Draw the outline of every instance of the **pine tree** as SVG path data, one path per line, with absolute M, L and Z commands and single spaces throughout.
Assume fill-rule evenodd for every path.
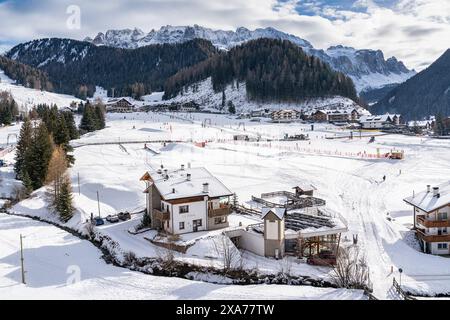
M 56 210 L 60 217 L 61 221 L 68 222 L 73 216 L 74 211 L 72 191 L 71 183 L 70 178 L 66 175 L 63 176 L 59 192 L 57 197 L 56 206 Z
M 27 171 L 25 171 L 22 175 L 22 183 L 24 187 L 26 195 L 29 196 L 33 191 L 33 187 L 32 182 L 29 175 Z
M 95 107 L 95 115 L 97 123 L 96 129 L 99 130 L 104 129 L 106 125 L 105 121 L 105 117 L 103 109 L 103 106 L 99 104 L 98 103 Z
M 80 124 L 80 130 L 87 132 L 91 132 L 96 130 L 95 115 L 94 115 L 92 106 L 90 104 L 86 104 L 84 107 L 83 114 Z
M 226 97 L 225 90 L 223 90 L 222 93 L 222 110 L 225 109 L 226 101 Z
M 22 173 L 27 172 L 26 167 L 29 154 L 29 149 L 32 144 L 33 134 L 33 130 L 31 122 L 29 119 L 26 119 L 21 128 L 19 139 L 16 149 L 16 155 L 14 169 L 17 176 L 22 179 Z
M 50 136 L 44 123 L 41 123 L 38 128 L 34 130 L 33 141 L 32 145 L 29 149 L 29 159 L 26 164 L 28 174 L 29 174 L 34 189 L 38 189 L 44 185 L 45 179 L 47 175 L 48 165 L 51 158 L 52 153 L 53 149 L 53 143 Z
M 67 128 L 69 134 L 70 140 L 74 140 L 79 138 L 79 133 L 76 126 L 73 114 L 69 111 L 62 112 L 62 113 L 65 119 L 65 121 Z
M 69 143 L 70 139 L 70 136 L 68 128 L 66 124 L 64 115 L 60 114 L 57 117 L 55 129 L 53 136 L 55 144 L 60 146 L 64 146 Z
M 234 114 L 236 113 L 236 109 L 232 101 L 229 101 L 228 104 L 228 111 L 230 114 Z

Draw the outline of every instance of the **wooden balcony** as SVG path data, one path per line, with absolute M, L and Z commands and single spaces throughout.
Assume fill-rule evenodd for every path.
M 211 218 L 226 216 L 231 214 L 231 206 L 229 205 L 221 205 L 220 208 L 216 209 L 212 209 L 210 208 L 208 212 L 208 216 Z
M 417 216 L 416 219 L 417 219 L 417 223 L 420 224 L 426 228 L 443 228 L 450 227 L 450 220 L 442 220 L 434 221 L 428 220 L 424 217 L 426 216 Z
M 162 221 L 169 221 L 170 219 L 170 213 L 168 212 L 163 212 L 157 209 L 153 209 L 154 217 L 156 219 Z
M 426 242 L 450 242 L 450 234 L 440 235 L 428 235 L 421 230 L 420 229 L 416 229 L 418 238 Z

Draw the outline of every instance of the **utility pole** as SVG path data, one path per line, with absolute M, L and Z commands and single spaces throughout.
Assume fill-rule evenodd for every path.
M 22 283 L 25 284 L 26 284 L 25 277 L 24 263 L 23 246 L 23 237 L 21 233 L 20 235 L 20 239 L 21 257 L 21 267 Z
M 99 196 L 99 192 L 97 190 L 97 195 L 98 209 L 98 217 L 100 218 L 101 217 L 100 210 Z
M 81 195 L 80 179 L 79 171 L 77 175 L 78 181 L 78 187 L 79 195 Z

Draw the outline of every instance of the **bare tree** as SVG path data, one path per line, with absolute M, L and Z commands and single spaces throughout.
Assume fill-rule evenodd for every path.
M 284 275 L 282 276 L 290 277 L 292 273 L 292 260 L 287 257 L 279 261 L 279 269 L 279 274 Z
M 221 259 L 223 266 L 223 270 L 226 274 L 233 269 L 237 269 L 239 266 L 243 266 L 243 260 L 240 252 L 233 243 L 228 237 L 224 235 L 216 236 L 212 241 L 214 250 Z
M 355 245 L 349 247 L 340 249 L 337 259 L 336 265 L 331 276 L 335 284 L 340 287 L 352 289 L 366 289 L 369 285 L 370 282 L 369 269 L 366 258 L 360 251 L 359 247 Z

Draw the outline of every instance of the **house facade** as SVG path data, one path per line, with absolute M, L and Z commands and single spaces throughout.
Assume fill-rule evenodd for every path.
M 271 118 L 273 121 L 280 122 L 288 122 L 298 120 L 301 118 L 301 114 L 299 111 L 293 110 L 277 110 L 279 111 L 275 111 L 271 114 Z
M 228 217 L 231 212 L 230 199 L 232 192 L 208 171 L 204 168 L 191 168 L 185 169 L 183 165 L 180 170 L 169 171 L 163 168 L 153 171 L 145 173 L 141 180 L 146 183 L 146 208 L 151 217 L 152 228 L 174 235 L 225 228 L 229 226 Z
M 382 129 L 391 126 L 397 126 L 401 124 L 403 120 L 402 119 L 401 115 L 395 114 L 387 114 L 383 115 L 373 115 L 369 116 L 367 115 L 363 116 L 359 119 L 359 123 L 360 123 L 362 128 L 365 129 Z
M 106 103 L 106 110 L 107 112 L 116 113 L 129 113 L 134 111 L 135 109 L 135 105 L 128 100 L 124 98 L 120 98 L 122 99 L 115 99 L 111 100 Z
M 419 239 L 423 252 L 436 255 L 450 255 L 450 181 L 436 187 L 427 186 L 427 190 L 404 199 L 404 201 L 413 207 L 414 213 L 414 225 L 417 237 Z

